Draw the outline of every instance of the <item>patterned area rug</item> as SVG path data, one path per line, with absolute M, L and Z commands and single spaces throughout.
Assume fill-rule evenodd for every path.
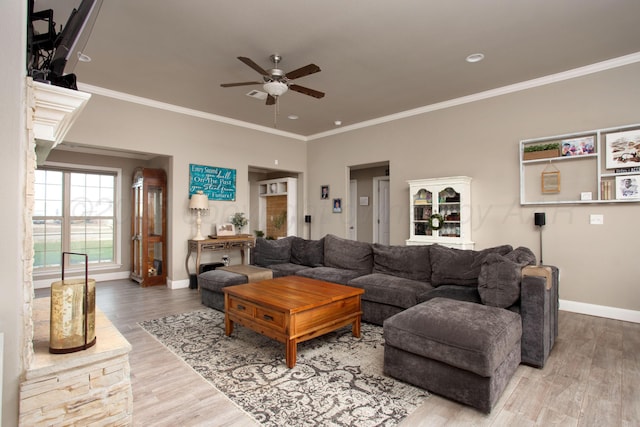
M 382 369 L 384 345 L 381 327 L 363 323 L 359 339 L 352 336 L 350 326 L 321 337 L 298 344 L 297 364 L 292 370 L 286 367 L 284 345 L 236 324 L 232 337 L 226 337 L 224 331 L 224 314 L 212 309 L 203 310 L 142 322 L 140 325 L 244 410 L 253 416 L 256 421 L 265 426 L 395 426 L 429 396 L 427 392 L 383 375 Z

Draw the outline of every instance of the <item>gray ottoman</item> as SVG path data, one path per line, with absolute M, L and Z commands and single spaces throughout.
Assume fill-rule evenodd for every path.
M 443 396 L 471 406 L 488 414 L 500 396 L 520 363 L 522 330 L 520 315 L 507 310 L 474 303 L 442 298 L 434 298 L 395 315 L 385 321 L 383 326 L 385 342 L 384 357 L 384 370 L 386 374 Z
M 229 286 L 247 283 L 247 276 L 222 270 L 211 270 L 198 275 L 198 284 L 200 291 L 202 304 L 220 311 L 224 311 L 224 295 L 222 288 Z

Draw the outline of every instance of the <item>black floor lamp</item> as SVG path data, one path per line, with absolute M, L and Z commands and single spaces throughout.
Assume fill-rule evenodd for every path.
M 540 237 L 540 260 L 539 264 L 543 266 L 542 244 L 542 228 L 546 223 L 546 214 L 543 212 L 538 212 L 534 213 L 534 222 L 537 227 L 538 225 Z

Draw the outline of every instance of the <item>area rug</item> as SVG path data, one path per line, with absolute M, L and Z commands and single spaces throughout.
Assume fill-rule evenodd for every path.
M 382 370 L 384 345 L 381 327 L 363 323 L 360 338 L 352 337 L 350 326 L 298 345 L 297 364 L 291 369 L 286 368 L 284 345 L 236 324 L 232 337 L 225 337 L 224 314 L 212 309 L 203 310 L 142 322 L 141 326 L 261 424 L 267 426 L 390 426 L 397 424 L 424 401 L 429 396 L 426 391 L 395 380 L 384 375 Z

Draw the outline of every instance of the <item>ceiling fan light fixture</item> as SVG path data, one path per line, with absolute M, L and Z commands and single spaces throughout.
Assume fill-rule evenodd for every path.
M 272 81 L 264 84 L 263 87 L 266 92 L 273 97 L 278 97 L 288 91 L 288 87 L 285 83 L 277 81 Z

